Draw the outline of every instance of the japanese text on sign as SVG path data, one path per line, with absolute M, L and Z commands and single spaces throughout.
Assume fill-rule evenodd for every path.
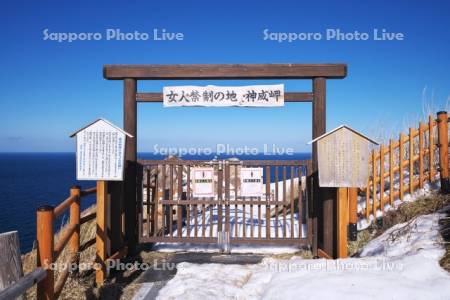
M 263 168 L 241 168 L 241 195 L 245 197 L 258 197 L 262 196 L 263 187 L 262 183 L 263 175 Z
M 225 106 L 263 107 L 284 106 L 284 84 L 276 85 L 262 85 L 230 87 L 220 86 L 172 86 L 163 88 L 163 98 L 165 107 L 189 106 L 216 106 L 220 107 Z
M 214 173 L 213 168 L 208 167 L 206 168 L 194 168 L 193 171 L 194 184 L 193 185 L 193 197 L 214 197 Z

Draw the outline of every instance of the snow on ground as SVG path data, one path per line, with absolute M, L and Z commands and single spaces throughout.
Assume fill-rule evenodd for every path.
M 450 299 L 450 275 L 439 266 L 438 260 L 445 252 L 440 243 L 438 220 L 443 215 L 433 214 L 419 217 L 408 223 L 398 224 L 370 242 L 363 250 L 360 258 L 352 258 L 336 260 L 293 258 L 289 260 L 266 258 L 261 264 L 249 265 L 196 264 L 183 262 L 177 265 L 177 275 L 159 291 L 158 299 L 359 299 Z

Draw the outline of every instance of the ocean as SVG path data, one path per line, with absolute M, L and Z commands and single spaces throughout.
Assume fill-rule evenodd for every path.
M 77 181 L 75 170 L 75 153 L 0 153 L 0 233 L 9 231 L 18 230 L 20 239 L 21 253 L 26 253 L 32 249 L 35 240 L 36 230 L 36 209 L 43 204 L 57 205 L 69 196 L 69 188 L 74 185 L 80 185 L 83 189 L 95 186 L 95 181 Z M 307 159 L 311 158 L 311 153 L 298 153 L 293 155 L 285 156 L 276 155 L 266 156 L 262 155 L 250 156 L 219 156 L 220 159 L 235 157 L 242 159 L 280 159 L 284 160 L 297 159 Z M 95 203 L 95 195 L 83 198 L 81 205 L 83 210 Z M 137 157 L 147 159 L 161 159 L 164 157 L 142 152 Z M 67 214 L 55 221 L 55 230 L 67 222 Z M 185 159 L 213 159 L 215 154 L 205 156 L 184 156 Z

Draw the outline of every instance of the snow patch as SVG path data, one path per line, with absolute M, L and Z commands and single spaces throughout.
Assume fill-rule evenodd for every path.
M 340 299 L 448 299 L 450 292 L 450 275 L 440 267 L 438 261 L 445 251 L 440 243 L 438 220 L 443 216 L 438 213 L 419 217 L 407 223 L 399 224 L 388 230 L 379 237 L 371 241 L 363 250 L 360 258 L 352 258 L 335 260 L 294 258 L 287 260 L 265 258 L 262 263 L 254 265 L 193 264 L 184 262 L 177 265 L 177 275 L 159 292 L 158 299 Z

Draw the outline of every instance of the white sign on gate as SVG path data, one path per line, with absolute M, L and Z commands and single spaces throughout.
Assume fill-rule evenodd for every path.
M 215 86 L 211 85 L 205 86 L 171 86 L 163 88 L 163 97 L 164 107 L 195 106 L 220 107 L 227 106 L 260 107 L 271 107 L 284 106 L 284 84 L 274 85 L 232 86 L 228 87 L 224 86 Z
M 214 197 L 214 171 L 212 167 L 197 167 L 193 169 L 193 197 Z
M 99 119 L 92 123 L 72 134 L 71 137 L 76 136 L 76 168 L 77 180 L 95 180 L 118 181 L 123 180 L 124 163 L 125 143 L 126 137 L 132 137 L 131 135 L 104 119 Z
M 262 197 L 263 186 L 262 181 L 263 183 L 263 169 L 259 167 L 260 168 L 241 168 L 241 196 L 248 197 Z

